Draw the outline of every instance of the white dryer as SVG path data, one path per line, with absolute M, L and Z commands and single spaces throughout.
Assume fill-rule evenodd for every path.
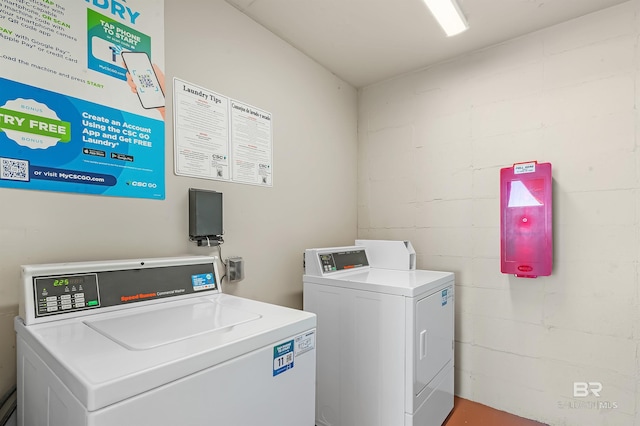
M 396 270 L 373 268 L 369 265 L 366 247 L 362 246 L 343 247 L 305 250 L 304 309 L 318 315 L 317 338 L 317 375 L 316 426 L 440 426 L 454 407 L 454 273 L 420 270 Z
M 104 262 L 88 262 L 24 266 L 20 315 L 16 317 L 18 388 L 18 426 L 58 426 L 223 425 L 246 426 L 264 425 L 313 426 L 315 394 L 315 314 L 221 294 L 215 257 L 184 257 Z

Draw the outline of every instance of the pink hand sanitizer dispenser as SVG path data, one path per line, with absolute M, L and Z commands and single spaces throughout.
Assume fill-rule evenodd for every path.
M 539 276 L 547 276 L 551 274 L 553 261 L 552 214 L 552 169 L 550 163 L 541 163 L 533 162 L 515 164 L 511 167 L 501 169 L 500 173 L 501 243 L 501 273 L 514 274 L 518 277 L 535 278 Z

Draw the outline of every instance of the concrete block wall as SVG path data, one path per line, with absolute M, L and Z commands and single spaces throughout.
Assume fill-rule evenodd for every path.
M 418 254 L 418 268 L 455 271 L 457 283 L 456 341 L 456 394 L 518 415 L 556 425 L 640 425 L 639 341 L 640 325 L 638 285 L 640 245 L 640 159 L 638 133 L 640 119 L 636 106 L 640 98 L 638 1 L 627 2 L 448 62 L 359 90 L 358 238 L 410 239 Z M 499 273 L 499 168 L 530 160 L 552 163 L 554 183 L 554 268 L 552 276 L 528 280 Z M 574 397 L 574 382 L 601 382 L 600 396 Z

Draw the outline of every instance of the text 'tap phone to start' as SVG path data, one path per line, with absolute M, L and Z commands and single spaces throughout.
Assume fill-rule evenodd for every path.
M 148 109 L 159 108 L 165 106 L 165 98 L 157 77 L 150 60 L 146 52 L 132 52 L 129 51 L 120 53 L 127 69 L 131 76 L 136 87 L 137 93 L 143 108 Z

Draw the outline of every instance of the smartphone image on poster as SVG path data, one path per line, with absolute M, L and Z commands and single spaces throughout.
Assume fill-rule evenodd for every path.
M 138 96 L 143 108 L 148 109 L 163 107 L 165 106 L 165 100 L 163 92 L 150 60 L 146 52 L 122 52 L 121 56 L 127 69 L 131 76 L 136 87 Z

